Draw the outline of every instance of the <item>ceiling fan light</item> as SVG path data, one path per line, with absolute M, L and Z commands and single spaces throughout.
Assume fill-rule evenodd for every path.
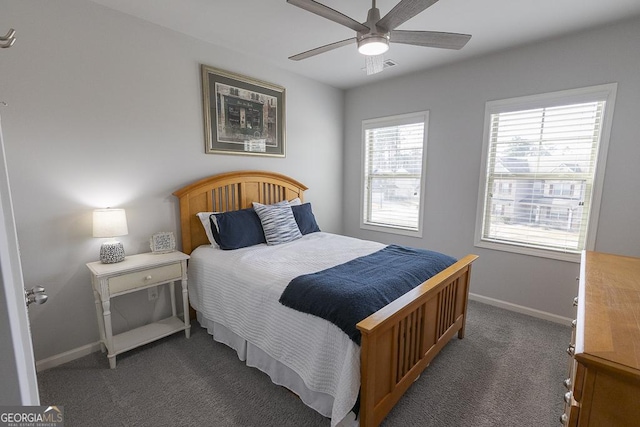
M 380 34 L 375 36 L 367 37 L 362 39 L 358 41 L 358 50 L 361 54 L 369 56 L 379 55 L 385 53 L 389 48 L 388 39 Z

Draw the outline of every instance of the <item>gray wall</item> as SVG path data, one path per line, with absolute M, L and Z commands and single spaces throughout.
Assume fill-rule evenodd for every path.
M 599 251 L 640 257 L 640 168 L 640 119 L 640 20 L 636 19 L 562 38 L 555 39 L 425 72 L 347 91 L 345 102 L 344 234 L 357 237 L 435 249 L 456 256 L 472 253 L 480 254 L 480 258 L 474 266 L 471 292 L 566 317 L 574 316 L 570 302 L 576 292 L 578 264 L 473 247 L 483 129 L 484 108 L 487 101 L 615 82 L 619 83 L 608 156 L 596 246 Z M 365 119 L 421 110 L 430 110 L 424 238 L 419 239 L 361 230 L 359 226 L 361 121 Z
M 0 28 L 16 28 L 17 43 L 0 54 L 0 100 L 10 104 L 2 109 L 5 146 L 26 287 L 45 285 L 50 298 L 47 304 L 30 310 L 35 356 L 39 360 L 98 341 L 98 330 L 89 273 L 84 263 L 97 260 L 101 239 L 91 238 L 91 211 L 98 207 L 121 207 L 126 209 L 130 235 L 120 238 L 128 254 L 149 252 L 148 238 L 156 231 L 178 231 L 178 206 L 171 192 L 204 176 L 239 169 L 262 169 L 285 173 L 310 187 L 305 197 L 312 202 L 320 226 L 327 231 L 342 232 L 342 212 L 336 208 L 342 201 L 342 175 L 343 92 L 255 60 L 241 54 L 208 44 L 84 0 L 1 1 Z M 205 155 L 199 63 L 255 77 L 287 88 L 287 158 Z M 168 297 L 166 289 L 156 304 L 148 301 L 146 291 L 116 300 L 111 308 L 116 332 L 166 314 Z

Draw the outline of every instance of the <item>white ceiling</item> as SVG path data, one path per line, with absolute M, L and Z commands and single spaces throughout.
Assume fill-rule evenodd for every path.
M 471 34 L 472 38 L 462 50 L 458 51 L 392 44 L 385 56 L 399 65 L 368 77 L 364 71 L 364 58 L 358 53 L 355 45 L 349 45 L 299 62 L 288 60 L 289 56 L 326 44 L 355 36 L 352 30 L 279 0 L 91 0 L 103 5 L 211 43 L 254 56 L 283 68 L 338 88 L 349 88 L 503 49 L 576 31 L 640 15 L 640 0 L 441 0 L 398 28 L 406 30 L 428 30 Z M 320 2 L 363 23 L 371 4 L 371 0 L 321 0 Z M 377 5 L 383 17 L 399 0 L 378 0 Z

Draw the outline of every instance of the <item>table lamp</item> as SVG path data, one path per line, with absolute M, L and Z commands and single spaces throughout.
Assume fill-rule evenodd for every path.
M 93 237 L 102 238 L 110 238 L 111 240 L 102 243 L 100 250 L 100 261 L 107 264 L 120 262 L 125 259 L 125 253 L 122 243 L 112 238 L 127 235 L 128 231 L 125 210 L 123 209 L 114 209 L 109 208 L 105 209 L 97 209 L 93 211 Z

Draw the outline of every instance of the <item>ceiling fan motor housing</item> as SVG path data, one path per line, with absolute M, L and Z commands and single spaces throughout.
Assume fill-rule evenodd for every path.
M 370 31 L 364 32 L 357 32 L 357 44 L 359 52 L 365 55 L 378 55 L 387 51 L 389 47 L 389 32 L 378 28 L 376 24 L 380 19 L 380 12 L 378 8 L 374 7 L 368 11 L 367 21 L 363 24 L 368 27 Z

